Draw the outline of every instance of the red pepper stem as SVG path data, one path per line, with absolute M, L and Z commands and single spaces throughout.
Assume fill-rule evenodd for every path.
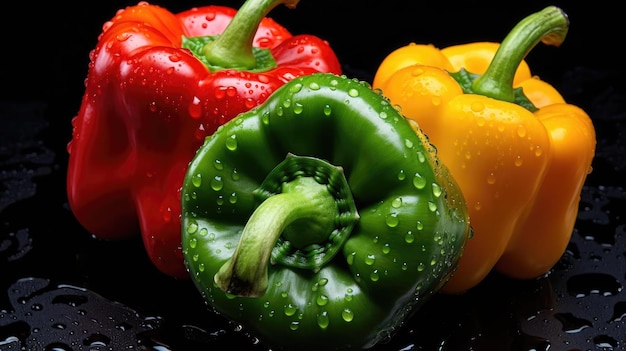
M 515 102 L 513 82 L 516 71 L 522 61 L 526 56 L 540 41 L 547 45 L 560 46 L 566 37 L 569 27 L 569 20 L 566 13 L 556 6 L 550 6 L 525 18 L 515 26 L 502 42 L 486 72 L 473 82 L 472 89 L 474 93 L 494 98 L 502 101 Z
M 325 184 L 320 184 L 311 177 L 299 177 L 282 187 L 284 192 L 271 196 L 261 203 L 253 213 L 246 224 L 242 232 L 239 243 L 232 257 L 219 269 L 214 278 L 217 285 L 225 292 L 239 296 L 256 297 L 264 294 L 268 284 L 268 266 L 274 246 L 279 238 L 287 229 L 291 225 L 299 227 L 291 238 L 297 247 L 297 240 L 306 241 L 299 244 L 316 243 L 324 243 L 333 229 L 338 209 L 335 199 Z M 305 230 L 301 228 L 315 228 L 318 230 Z
M 242 69 L 252 69 L 256 67 L 256 61 L 252 49 L 254 37 L 262 20 L 273 8 L 282 3 L 289 8 L 294 8 L 300 0 L 246 0 L 220 36 L 215 40 L 205 45 L 203 53 L 208 61 L 214 65 L 227 68 Z

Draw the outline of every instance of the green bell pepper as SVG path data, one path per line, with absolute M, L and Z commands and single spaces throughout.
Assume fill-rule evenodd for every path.
M 387 340 L 431 296 L 443 285 L 455 268 L 471 231 L 463 195 L 423 133 L 366 83 L 333 74 L 315 74 L 294 79 L 276 91 L 259 107 L 241 114 L 208 137 L 189 165 L 182 190 L 182 244 L 186 265 L 197 287 L 214 311 L 253 329 L 260 338 L 274 348 L 331 349 L 367 348 Z

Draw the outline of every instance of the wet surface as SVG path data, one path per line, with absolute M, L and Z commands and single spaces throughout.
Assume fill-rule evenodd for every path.
M 72 97 L 60 102 L 38 97 L 0 102 L 0 350 L 64 351 L 75 350 L 269 350 L 264 345 L 239 327 L 208 311 L 191 281 L 177 281 L 158 272 L 150 263 L 139 238 L 121 242 L 103 242 L 92 237 L 77 223 L 68 207 L 65 193 L 66 145 L 71 133 L 69 120 L 76 111 L 81 92 L 72 92 Z M 591 115 L 597 132 L 598 144 L 592 172 L 583 188 L 578 219 L 567 252 L 547 276 L 532 281 L 515 281 L 494 274 L 470 292 L 460 296 L 437 295 L 415 314 L 388 344 L 377 346 L 373 350 L 539 350 L 626 350 L 626 188 L 626 89 L 620 85 L 626 74 L 624 70 L 607 67 L 598 68 L 571 62 L 562 69 L 543 74 L 562 91 L 568 101 L 581 107 Z M 346 65 L 347 74 L 367 79 L 372 73 L 369 66 L 350 60 Z

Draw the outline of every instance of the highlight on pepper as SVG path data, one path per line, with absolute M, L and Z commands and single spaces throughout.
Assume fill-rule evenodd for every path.
M 448 293 L 461 293 L 476 286 L 492 271 L 517 279 L 531 279 L 548 274 L 564 253 L 573 232 L 581 192 L 595 153 L 596 138 L 593 123 L 587 113 L 578 107 L 567 103 L 556 89 L 532 74 L 524 58 L 538 42 L 558 46 L 565 40 L 570 21 L 562 9 L 550 6 L 525 18 L 516 25 L 501 43 L 477 42 L 438 49 L 432 45 L 412 43 L 389 54 L 381 63 L 373 81 L 373 88 L 381 90 L 404 115 L 416 121 L 437 148 L 439 156 L 458 183 L 466 200 L 474 234 L 463 253 L 457 270 L 441 291 Z
M 395 331 L 443 285 L 454 270 L 471 232 L 466 204 L 458 185 L 416 124 L 403 117 L 384 97 L 372 90 L 370 84 L 338 75 L 319 73 L 294 79 L 280 88 L 263 103 L 226 123 L 207 139 L 189 165 L 182 188 L 182 246 L 189 273 L 207 303 L 214 311 L 249 328 L 267 344 L 278 349 L 362 349 L 389 340 Z
M 107 240 L 123 239 L 141 235 L 150 259 L 159 270 L 176 278 L 189 279 L 184 266 L 180 238 L 180 188 L 189 162 L 206 137 L 235 116 L 260 104 L 277 89 L 292 78 L 319 72 L 341 73 L 341 67 L 333 50 L 326 41 L 313 35 L 293 35 L 283 26 L 265 15 L 280 3 L 294 8 L 298 0 L 247 0 L 239 10 L 216 5 L 194 8 L 175 14 L 164 8 L 144 2 L 124 8 L 105 24 L 91 56 L 85 90 L 79 112 L 72 121 L 73 133 L 68 147 L 69 159 L 67 182 L 67 194 L 72 212 L 83 227 L 96 238 Z

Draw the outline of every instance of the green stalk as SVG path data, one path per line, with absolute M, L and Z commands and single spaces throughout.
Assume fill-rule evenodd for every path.
M 359 216 L 342 169 L 334 166 L 320 159 L 290 155 L 273 170 L 255 193 L 262 201 L 252 214 L 244 227 L 237 247 L 233 255 L 219 270 L 213 278 L 218 287 L 228 293 L 239 296 L 255 297 L 265 294 L 268 282 L 268 263 L 279 264 L 296 268 L 317 271 L 332 259 L 343 246 Z
M 527 55 L 540 41 L 547 45 L 560 46 L 566 37 L 569 27 L 569 20 L 567 16 L 559 7 L 550 6 L 525 18 L 515 26 L 502 42 L 486 72 L 473 82 L 472 89 L 474 93 L 494 98 L 502 101 L 515 102 L 515 96 L 513 82 L 516 71 L 521 62 Z
M 203 49 L 203 54 L 211 65 L 245 70 L 254 69 L 256 66 L 256 60 L 252 48 L 253 40 L 259 25 L 264 17 L 275 7 L 281 3 L 290 8 L 295 8 L 299 0 L 246 0 L 221 35 L 215 40 L 206 44 Z

